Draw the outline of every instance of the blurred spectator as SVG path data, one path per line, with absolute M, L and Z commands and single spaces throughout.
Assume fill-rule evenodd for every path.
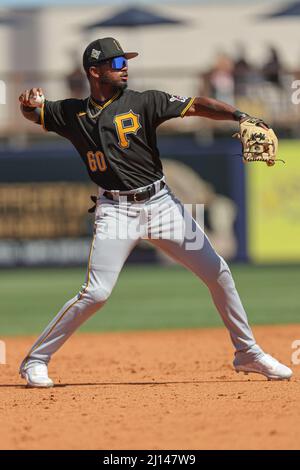
M 66 80 L 69 91 L 72 98 L 76 98 L 80 99 L 85 97 L 88 92 L 87 89 L 86 80 L 86 76 L 82 69 L 81 65 L 77 62 L 76 62 L 74 67 L 72 71 L 66 76 Z
M 219 54 L 215 64 L 210 72 L 210 77 L 209 77 L 211 89 L 211 95 L 216 99 L 232 104 L 234 103 L 234 89 L 233 66 L 233 62 L 231 58 L 224 54 Z
M 253 83 L 256 73 L 252 65 L 248 62 L 246 58 L 246 54 L 245 50 L 243 46 L 239 46 L 239 51 L 237 59 L 235 60 L 233 73 L 234 81 L 234 91 L 235 97 L 239 97 L 246 96 L 248 91 L 248 86 Z
M 199 96 L 211 96 L 212 94 L 211 86 L 210 81 L 210 69 L 209 71 L 201 72 L 199 74 L 199 90 L 198 92 Z
M 280 88 L 282 88 L 282 80 L 283 68 L 280 61 L 279 57 L 279 53 L 277 51 L 274 47 L 270 47 L 269 52 L 269 57 L 262 69 L 263 78 L 268 82 L 273 84 Z

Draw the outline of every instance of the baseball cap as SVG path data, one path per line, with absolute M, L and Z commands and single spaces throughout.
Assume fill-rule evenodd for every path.
M 137 52 L 124 52 L 120 44 L 116 39 L 109 37 L 106 38 L 98 39 L 90 43 L 86 48 L 83 55 L 83 66 L 85 70 L 92 66 L 100 63 L 108 59 L 120 56 L 123 56 L 127 59 L 131 59 L 139 55 Z

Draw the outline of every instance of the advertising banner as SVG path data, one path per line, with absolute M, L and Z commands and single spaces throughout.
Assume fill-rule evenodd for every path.
M 300 140 L 286 140 L 279 143 L 279 158 L 284 159 L 285 163 L 278 162 L 274 167 L 267 167 L 264 163 L 248 164 L 246 169 L 247 181 L 247 214 L 248 252 L 250 260 L 260 263 L 277 262 L 300 262 Z

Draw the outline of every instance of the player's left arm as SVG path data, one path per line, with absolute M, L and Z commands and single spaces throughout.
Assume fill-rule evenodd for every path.
M 234 107 L 224 102 L 210 98 L 206 97 L 199 96 L 194 98 L 193 102 L 186 112 L 184 116 L 196 116 L 209 118 L 215 120 L 226 120 L 239 121 L 244 118 L 248 116 L 247 113 L 244 113 L 238 110 Z

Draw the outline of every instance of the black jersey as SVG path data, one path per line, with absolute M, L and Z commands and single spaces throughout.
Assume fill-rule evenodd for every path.
M 171 95 L 164 92 L 153 90 L 140 92 L 128 89 L 118 92 L 108 101 L 101 105 L 91 99 L 69 99 L 57 101 L 45 101 L 41 114 L 41 122 L 45 130 L 55 132 L 71 141 L 79 153 L 93 182 L 107 190 L 129 190 L 148 185 L 159 179 L 163 176 L 162 167 L 156 140 L 156 128 L 166 120 L 184 115 L 192 104 L 195 99 Z M 87 113 L 87 105 L 92 115 Z

